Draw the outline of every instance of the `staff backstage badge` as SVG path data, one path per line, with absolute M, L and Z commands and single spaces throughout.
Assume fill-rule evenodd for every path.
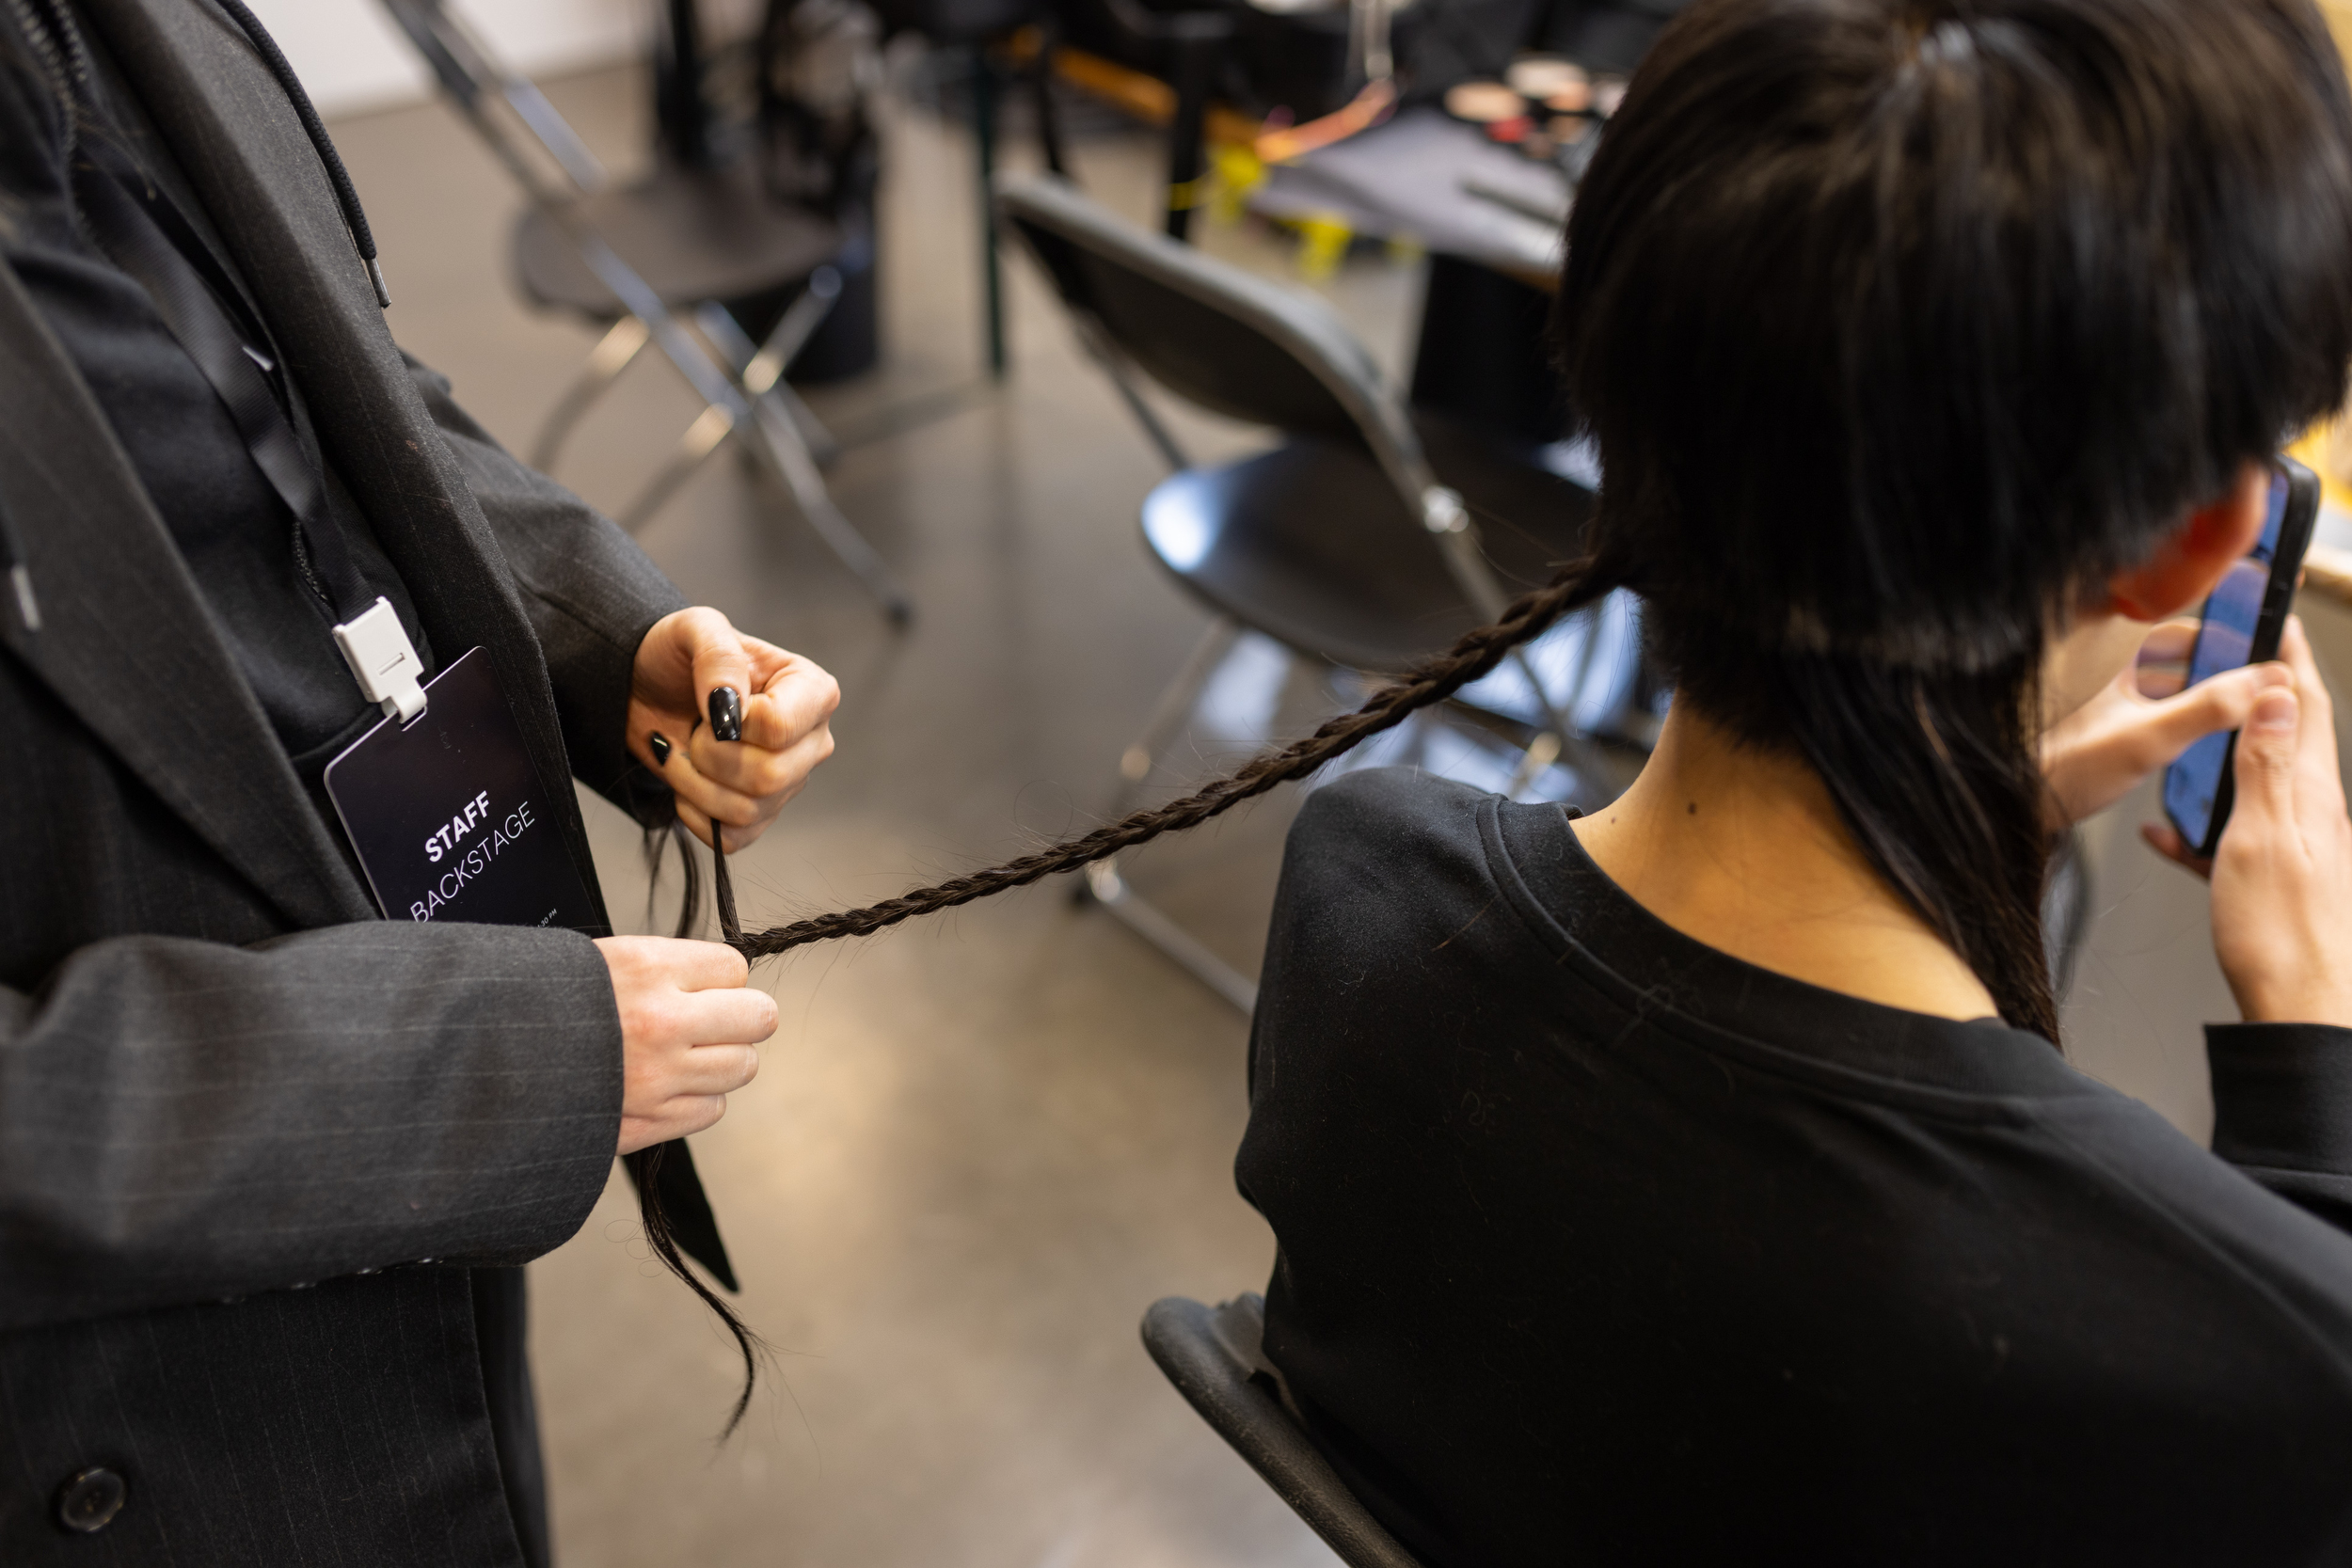
M 545 800 L 522 738 L 484 650 L 476 646 L 424 686 L 425 712 L 405 725 L 397 716 L 387 719 L 335 758 L 326 769 L 325 784 L 387 918 L 600 929 L 593 903 L 562 838 L 560 818 Z

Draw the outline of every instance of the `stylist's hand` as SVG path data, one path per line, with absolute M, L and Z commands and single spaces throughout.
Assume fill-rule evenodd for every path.
M 2211 865 L 2196 861 L 2169 825 L 2142 830 L 2159 851 L 2210 876 L 2216 952 L 2244 1017 L 2250 1022 L 2298 1022 L 2352 1025 L 2352 820 L 2348 820 L 2328 697 L 2298 619 L 2289 621 L 2282 650 L 2293 683 L 2262 691 L 2233 752 L 2234 804 Z
M 707 846 L 713 820 L 724 825 L 726 848 L 733 851 L 754 842 L 834 747 L 828 722 L 840 699 L 836 681 L 817 664 L 755 638 L 742 635 L 716 609 L 695 608 L 673 612 L 651 627 L 637 651 L 628 718 L 628 745 L 632 753 L 674 789 L 680 819 Z M 730 687 L 741 700 L 742 730 L 738 743 L 719 740 L 707 721 L 710 693 Z
M 2261 690 L 2288 685 L 2292 678 L 2285 665 L 2273 661 L 2220 673 L 2189 688 L 2185 674 L 2198 623 L 2182 620 L 2154 626 L 2143 641 L 2136 659 L 2092 698 L 2047 730 L 2041 744 L 2043 770 L 2050 788 L 2051 832 L 2058 832 L 2111 805 L 2204 736 L 2243 726 Z
M 748 967 L 744 958 L 723 944 L 651 937 L 613 937 L 596 941 L 610 973 L 623 1031 L 624 1101 L 617 1152 L 622 1155 L 701 1131 L 721 1119 L 728 1094 L 749 1084 L 758 1069 L 755 1045 L 772 1036 L 777 1024 L 777 1005 L 766 992 L 747 988 Z

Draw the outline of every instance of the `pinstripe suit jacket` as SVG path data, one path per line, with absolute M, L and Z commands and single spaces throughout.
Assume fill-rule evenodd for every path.
M 620 1104 L 619 1023 L 601 958 L 576 932 L 384 922 L 311 806 L 103 415 L 12 276 L 0 266 L 0 497 L 21 526 L 46 624 L 36 634 L 0 616 L 0 741 L 11 777 L 0 821 L 0 1563 L 505 1563 L 522 1560 L 486 1414 L 470 1265 L 515 1264 L 553 1247 L 579 1227 L 610 1172 Z M 641 636 L 679 596 L 623 534 L 497 450 L 393 345 L 296 116 L 241 33 L 205 0 L 81 0 L 266 314 L 329 460 L 405 581 L 438 656 L 484 646 L 520 720 L 547 799 L 581 865 L 589 855 L 568 778 L 617 788 L 629 665 Z M 103 1531 L 71 1535 L 55 1519 L 60 1483 L 94 1465 L 128 1478 L 129 1504 Z

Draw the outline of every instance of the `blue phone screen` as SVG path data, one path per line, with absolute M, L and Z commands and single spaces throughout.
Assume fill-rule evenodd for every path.
M 2255 548 L 2230 570 L 2206 601 L 2189 660 L 2187 678 L 2190 685 L 2247 664 L 2268 583 L 2290 490 L 2284 473 L 2273 471 L 2265 527 Z M 2217 798 L 2228 762 L 2233 732 L 2210 734 L 2194 744 L 2167 770 L 2164 786 L 2166 809 L 2193 850 L 2209 837 Z

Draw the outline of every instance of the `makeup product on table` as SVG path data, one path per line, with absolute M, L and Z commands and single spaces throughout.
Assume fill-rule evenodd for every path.
M 1456 119 L 1480 126 L 1490 140 L 1514 148 L 1533 161 L 1550 164 L 1573 157 L 1581 168 L 1582 158 L 1578 150 L 1590 138 L 1594 125 L 1613 112 L 1623 97 L 1626 86 L 1621 77 L 1594 76 L 1576 62 L 1560 56 L 1530 55 L 1512 62 L 1503 80 L 1479 79 L 1459 83 L 1447 90 L 1442 101 L 1445 112 Z

